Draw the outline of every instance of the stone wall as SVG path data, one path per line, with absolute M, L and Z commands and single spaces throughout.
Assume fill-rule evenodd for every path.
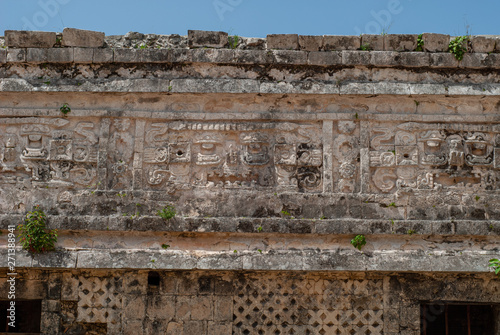
M 28 270 L 20 273 L 18 284 L 21 292 L 20 298 L 42 299 L 42 333 L 47 334 L 196 334 L 200 335 L 251 334 L 420 334 L 420 300 L 435 304 L 436 315 L 443 312 L 439 308 L 445 302 L 469 302 L 490 304 L 498 302 L 499 281 L 488 276 L 468 275 L 452 276 L 426 273 L 389 275 L 380 273 L 365 274 L 312 272 L 262 272 L 188 271 L 160 272 L 159 285 L 148 285 L 148 271 L 81 271 L 59 272 L 43 270 Z M 6 293 L 7 287 L 3 276 L 0 288 L 2 294 Z
M 187 37 L 131 34 L 119 38 L 69 29 L 62 34 L 6 32 L 6 49 L 0 49 L 0 262 L 2 269 L 1 301 L 7 288 L 7 226 L 21 224 L 25 213 L 37 205 L 47 214 L 48 228 L 60 230 L 56 251 L 36 256 L 16 248 L 20 299 L 42 299 L 42 332 L 48 334 L 121 334 L 218 334 L 420 334 L 420 304 L 459 302 L 498 304 L 498 281 L 488 267 L 488 259 L 499 257 L 500 210 L 498 190 L 500 186 L 499 59 L 495 37 L 471 37 L 471 48 L 460 62 L 445 49 L 450 36 L 422 35 L 427 49 L 415 53 L 417 36 L 310 37 L 293 35 L 271 35 L 266 39 L 239 39 L 236 46 L 226 33 L 191 31 Z M 360 252 L 349 243 L 356 234 L 365 234 L 367 243 Z M 166 206 L 175 206 L 176 217 L 166 221 L 156 213 Z M 160 286 L 147 284 L 149 270 L 160 275 Z M 372 51 L 356 50 L 369 41 Z

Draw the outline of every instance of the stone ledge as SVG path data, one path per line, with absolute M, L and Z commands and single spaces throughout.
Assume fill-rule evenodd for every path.
M 72 47 L 70 48 L 18 48 L 0 49 L 0 63 L 72 63 L 81 64 L 92 63 L 96 64 L 109 63 L 137 64 L 142 63 L 205 63 L 238 65 L 245 64 L 279 65 L 340 66 L 398 67 L 405 68 L 421 67 L 428 68 L 460 68 L 483 69 L 500 69 L 500 54 L 476 53 L 465 54 L 463 61 L 458 61 L 451 53 L 396 52 L 398 51 L 364 51 L 354 50 L 332 51 L 268 50 L 239 50 L 217 49 L 138 49 L 117 49 Z
M 351 235 L 356 234 L 387 235 L 407 235 L 409 231 L 416 235 L 437 235 L 500 236 L 500 221 L 492 220 L 419 220 L 372 219 L 304 219 L 264 218 L 231 218 L 227 217 L 219 218 L 193 218 L 177 217 L 167 221 L 155 216 L 141 216 L 133 219 L 121 216 L 54 216 L 48 215 L 47 228 L 74 231 L 115 231 L 138 232 L 152 231 L 159 232 L 229 233 L 317 234 Z M 0 215 L 0 229 L 6 230 L 8 225 L 22 222 L 24 215 Z
M 173 35 L 144 34 L 136 32 L 130 32 L 125 35 L 107 36 L 100 32 L 70 28 L 65 28 L 62 33 L 62 43 L 56 42 L 56 32 L 20 31 L 5 30 L 5 45 L 13 47 L 40 47 L 65 46 L 92 47 L 130 48 L 219 48 L 257 50 L 304 50 L 308 51 L 357 50 L 389 51 L 408 52 L 416 51 L 420 37 L 423 43 L 422 52 L 447 52 L 450 40 L 454 38 L 444 34 L 424 33 L 420 36 L 416 34 L 398 34 L 372 35 L 366 34 L 359 36 L 278 34 L 271 34 L 264 38 L 252 38 L 236 36 L 229 36 L 227 32 L 215 31 L 189 30 L 187 36 Z M 500 51 L 499 35 L 478 35 L 470 36 L 471 52 L 487 53 Z
M 184 119 L 187 121 L 198 121 L 202 118 L 207 121 L 214 120 L 248 121 L 259 120 L 277 120 L 302 121 L 353 120 L 353 112 L 350 110 L 344 110 L 336 112 L 326 112 L 318 113 L 318 115 L 306 114 L 299 112 L 274 112 L 271 118 L 268 112 L 264 111 L 260 112 L 235 112 L 231 113 L 223 112 L 215 112 L 208 114 L 203 114 L 195 110 L 186 112 Z M 461 115 L 441 113 L 429 115 L 421 114 L 400 114 L 367 112 L 358 114 L 358 120 L 366 121 L 370 120 L 379 121 L 425 122 L 435 122 L 440 123 L 445 117 L 448 122 L 470 122 L 470 115 Z M 176 120 L 178 117 L 178 109 L 160 112 L 140 110 L 127 110 L 123 111 L 95 109 L 75 109 L 71 111 L 72 116 L 77 117 L 115 117 L 148 118 L 155 120 Z M 39 108 L 35 109 L 25 108 L 0 108 L 0 117 L 31 117 L 36 116 L 61 117 L 61 111 L 57 108 Z M 499 122 L 498 114 L 482 115 L 477 114 L 474 122 L 485 123 Z M 189 98 L 193 94 L 183 94 Z
M 254 271 L 258 270 L 309 271 L 400 272 L 424 272 L 489 273 L 488 260 L 498 255 L 494 252 L 478 252 L 468 251 L 460 252 L 428 251 L 391 251 L 369 252 L 362 253 L 356 250 L 295 250 L 260 252 L 256 250 L 246 251 L 201 252 L 197 251 L 172 251 L 168 250 L 154 251 L 132 250 L 80 250 L 76 251 L 62 250 L 32 257 L 26 252 L 17 247 L 16 254 L 16 268 L 95 269 L 126 269 L 189 270 L 245 270 Z M 0 268 L 7 268 L 7 249 L 1 248 Z
M 9 78 L 0 80 L 0 92 L 154 92 L 177 93 L 220 93 L 243 94 L 247 93 L 262 94 L 313 94 L 360 95 L 433 95 L 456 96 L 500 96 L 500 84 L 437 84 L 388 82 L 354 82 L 350 81 L 338 82 L 300 81 L 284 82 L 273 82 L 251 79 L 157 79 L 95 79 L 91 80 L 75 79 L 55 79 L 51 80 L 43 79 L 25 79 Z

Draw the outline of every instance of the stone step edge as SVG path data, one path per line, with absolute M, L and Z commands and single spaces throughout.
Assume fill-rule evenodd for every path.
M 17 247 L 14 258 L 16 269 L 23 268 L 84 269 L 140 269 L 163 270 L 185 270 L 278 271 L 340 271 L 363 272 L 433 272 L 486 273 L 491 272 L 487 264 L 491 258 L 498 258 L 498 252 L 490 251 L 486 252 L 458 251 L 454 252 L 436 251 L 402 251 L 362 252 L 355 249 L 351 250 L 295 250 L 258 252 L 258 250 L 213 252 L 163 250 L 159 251 L 129 250 L 59 250 L 43 254 L 31 255 Z M 0 248 L 0 269 L 8 267 L 7 248 Z
M 220 93 L 243 94 L 314 94 L 323 95 L 327 94 L 342 95 L 405 95 L 409 96 L 416 95 L 469 96 L 500 96 L 500 84 L 455 84 L 449 83 L 443 84 L 374 82 L 346 82 L 342 83 L 322 82 L 273 82 L 250 79 L 149 79 L 97 80 L 52 80 L 47 83 L 43 79 L 37 80 L 10 78 L 8 79 L 0 79 L 0 92 L 114 92 L 173 93 Z
M 268 111 L 256 112 L 213 112 L 208 114 L 199 111 L 178 111 L 169 109 L 164 111 L 124 110 L 80 109 L 72 108 L 70 118 L 86 118 L 91 117 L 108 118 L 112 117 L 157 120 L 162 120 L 169 122 L 178 120 L 180 112 L 183 113 L 183 119 L 187 122 L 197 122 L 207 124 L 230 120 L 232 124 L 238 122 L 244 123 L 287 121 L 335 121 L 354 120 L 359 122 L 372 120 L 381 121 L 424 122 L 434 122 L 441 123 L 445 117 L 448 122 L 466 123 L 470 121 L 471 114 L 461 114 L 463 115 L 441 113 L 437 114 L 424 114 L 418 113 L 415 105 L 415 112 L 395 114 L 369 111 L 365 112 L 358 111 L 358 116 L 351 110 L 328 111 L 324 109 L 309 113 L 284 111 L 280 112 L 274 112 L 271 117 Z M 62 118 L 60 108 L 24 108 L 0 107 L 0 118 L 11 117 L 21 118 L 28 117 L 44 118 L 49 117 Z M 499 116 L 495 114 L 474 114 L 474 123 L 494 123 L 499 121 Z M 494 125 L 492 129 L 500 132 L 500 125 Z M 496 191 L 483 191 L 487 194 L 496 194 Z M 425 190 L 418 190 L 425 193 Z
M 156 216 L 141 216 L 134 218 L 119 216 L 55 216 L 47 215 L 47 228 L 68 231 L 100 231 L 123 232 L 184 232 L 209 233 L 303 234 L 354 235 L 359 234 L 382 235 L 392 234 L 399 235 L 437 235 L 500 236 L 500 220 L 417 220 L 385 219 L 318 219 L 264 218 L 192 218 L 176 217 L 169 220 L 165 220 Z M 5 214 L 0 216 L 0 229 L 6 231 L 9 225 L 17 226 L 23 222 L 24 215 L 13 214 Z
M 445 52 L 431 53 L 417 52 L 375 51 L 345 50 L 341 51 L 310 51 L 288 50 L 239 50 L 217 49 L 109 49 L 102 48 L 18 48 L 0 49 L 0 64 L 108 64 L 112 63 L 129 64 L 204 63 L 234 65 L 252 65 L 256 64 L 278 66 L 282 65 L 293 66 L 335 66 L 339 67 L 352 66 L 383 67 L 434 68 L 449 68 L 496 69 L 500 68 L 500 53 L 466 53 L 461 61 L 457 60 L 453 54 Z

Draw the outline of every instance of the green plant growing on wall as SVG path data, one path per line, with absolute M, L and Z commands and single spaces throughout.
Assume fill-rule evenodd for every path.
M 463 59 L 463 55 L 468 51 L 469 37 L 469 36 L 465 35 L 467 36 L 459 36 L 452 40 L 449 44 L 449 52 L 453 54 L 457 60 L 461 61 Z
M 45 214 L 38 205 L 34 207 L 33 211 L 27 213 L 23 224 L 18 225 L 20 242 L 23 248 L 33 254 L 51 251 L 55 249 L 55 244 L 57 241 L 57 230 L 50 230 L 46 229 L 46 218 Z
M 366 246 L 366 239 L 364 235 L 357 235 L 351 240 L 351 244 L 356 248 L 361 251 L 362 248 L 365 244 Z
M 424 42 L 423 39 L 423 34 L 419 34 L 417 40 L 417 46 L 415 50 L 416 51 L 423 51 Z
M 366 44 L 361 45 L 360 49 L 363 51 L 368 51 L 372 50 L 372 49 L 368 43 L 364 43 Z
M 167 249 L 171 246 L 167 244 L 162 244 L 162 246 L 161 247 L 166 250 Z
M 157 211 L 157 215 L 166 220 L 168 220 L 175 217 L 176 213 L 175 207 L 170 205 L 168 205 L 162 209 Z
M 490 259 L 489 262 L 489 267 L 492 267 L 496 275 L 500 278 L 500 260 L 498 259 Z
M 238 45 L 239 41 L 239 37 L 238 35 L 228 36 L 228 41 L 230 49 L 236 49 Z

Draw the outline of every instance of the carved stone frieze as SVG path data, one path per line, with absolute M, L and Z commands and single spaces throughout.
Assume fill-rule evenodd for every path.
M 408 122 L 400 124 L 383 124 L 375 123 L 371 124 L 369 162 L 371 173 L 372 191 L 385 193 L 400 190 L 410 191 L 420 189 L 442 189 L 455 188 L 477 190 L 495 190 L 497 186 L 497 177 L 498 159 L 496 147 L 498 127 L 493 125 L 433 123 L 424 123 Z

